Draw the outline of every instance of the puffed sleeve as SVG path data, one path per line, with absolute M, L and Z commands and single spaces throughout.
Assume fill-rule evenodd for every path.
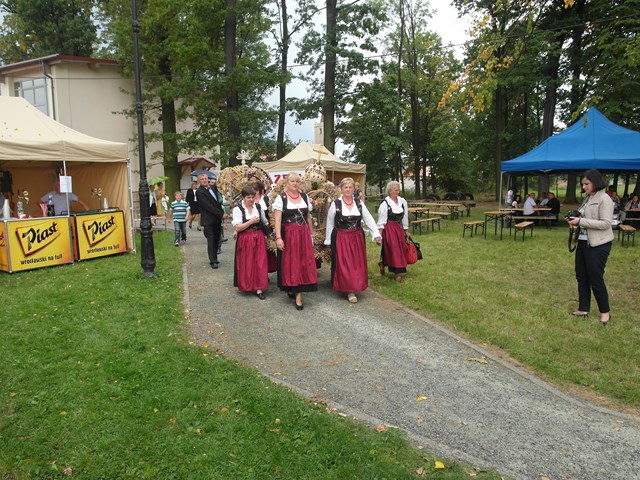
M 383 227 L 386 225 L 387 221 L 387 207 L 388 209 L 387 203 L 383 201 L 379 206 L 378 209 L 378 219 L 377 224 L 378 228 Z
M 336 211 L 335 202 L 331 202 L 331 204 L 328 211 L 326 223 L 326 234 L 324 244 L 327 245 L 331 245 L 331 237 L 335 222 L 335 217 Z
M 408 205 L 405 199 L 403 198 L 401 199 L 404 209 L 403 207 L 404 212 L 403 216 L 402 223 L 404 230 L 408 230 L 409 226 L 408 211 Z
M 272 207 L 274 211 L 283 211 L 283 203 L 282 198 L 279 194 L 275 199 L 272 204 Z
M 242 214 L 239 207 L 234 207 L 232 213 L 232 226 L 235 226 L 243 223 L 242 220 Z
M 363 201 L 362 203 L 362 214 L 363 220 L 370 232 L 373 240 L 381 236 L 379 232 L 378 228 L 374 219 L 370 212 L 368 210 Z

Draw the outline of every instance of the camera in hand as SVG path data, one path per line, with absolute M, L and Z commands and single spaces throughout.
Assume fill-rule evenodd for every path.
M 581 212 L 578 210 L 569 210 L 565 215 L 565 219 L 577 218 L 582 216 Z

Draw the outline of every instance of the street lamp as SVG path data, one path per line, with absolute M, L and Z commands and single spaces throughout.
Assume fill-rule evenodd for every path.
M 140 213 L 141 247 L 141 265 L 143 269 L 143 275 L 148 277 L 153 276 L 156 263 L 153 243 L 151 219 L 149 213 L 149 187 L 147 179 L 145 153 L 143 119 L 143 112 L 141 86 L 140 63 L 139 46 L 138 39 L 139 25 L 137 17 L 137 0 L 132 0 L 132 20 L 134 55 L 134 68 L 137 123 L 140 178 L 139 185 Z

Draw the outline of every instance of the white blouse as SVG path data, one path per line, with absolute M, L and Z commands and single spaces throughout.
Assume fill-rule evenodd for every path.
M 371 234 L 372 238 L 374 241 L 381 236 L 374 219 L 363 202 L 361 203 L 362 209 L 362 219 Z M 335 224 L 336 207 L 335 202 L 331 202 L 327 217 L 326 226 L 326 234 L 324 244 L 327 245 L 331 245 L 331 237 Z M 361 216 L 354 200 L 350 207 L 342 201 L 342 195 L 339 198 L 342 204 L 342 211 L 344 216 Z
M 310 213 L 313 209 L 313 206 L 310 201 L 308 206 L 301 194 L 298 199 L 293 199 L 290 197 L 287 198 L 287 210 L 294 210 L 308 208 Z M 283 211 L 283 201 L 281 195 L 278 195 L 273 202 L 272 207 L 274 211 Z
M 242 210 L 238 207 L 234 207 L 232 213 L 232 226 L 236 226 L 244 223 L 242 219 Z M 253 218 L 258 217 L 258 210 L 255 206 L 250 210 L 243 205 L 243 207 L 245 210 L 246 221 L 247 221 Z M 265 214 L 264 209 L 261 209 L 260 214 L 262 222 L 266 225 L 268 224 Z
M 382 229 L 386 224 L 388 220 L 387 215 L 388 205 L 390 206 L 393 213 L 404 213 L 402 220 L 402 225 L 404 230 L 408 230 L 409 226 L 408 211 L 408 205 L 405 199 L 401 197 L 397 197 L 398 201 L 397 205 L 388 195 L 385 199 L 386 201 L 382 201 L 378 209 L 378 217 L 377 226 Z

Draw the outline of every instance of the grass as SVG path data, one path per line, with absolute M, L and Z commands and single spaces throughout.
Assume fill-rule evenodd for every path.
M 461 479 L 473 474 L 478 479 L 500 479 L 495 472 L 475 470 L 410 446 L 401 432 L 394 430 L 379 432 L 327 411 L 325 405 L 306 401 L 245 367 L 207 349 L 188 344 L 182 304 L 182 258 L 172 244 L 172 232 L 155 233 L 156 273 L 153 278 L 142 277 L 139 255 L 121 255 L 47 269 L 0 275 L 2 311 L 0 329 L 0 479 L 76 479 L 251 479 L 255 478 L 306 479 L 393 479 L 414 478 Z M 435 460 L 443 460 L 447 468 L 435 470 Z
M 640 318 L 636 280 L 640 260 L 638 254 L 639 245 L 622 248 L 616 238 L 607 265 L 605 279 L 608 287 L 612 312 L 612 322 L 604 328 L 598 321 L 597 305 L 592 300 L 592 314 L 589 320 L 574 318 L 568 314 L 577 308 L 577 290 L 573 266 L 574 256 L 567 251 L 567 230 L 562 221 L 554 228 L 535 227 L 533 238 L 527 233 L 526 241 L 510 239 L 507 229 L 503 241 L 494 235 L 493 227 L 489 227 L 487 240 L 479 236 L 462 238 L 462 219 L 443 222 L 442 231 L 428 232 L 413 237 L 421 244 L 425 259 L 410 267 L 404 284 L 398 284 L 387 277 L 371 274 L 371 287 L 475 341 L 489 344 L 557 385 L 608 405 L 637 412 L 640 406 Z M 483 220 L 485 210 L 495 210 L 496 202 L 479 203 L 468 220 Z M 368 251 L 370 272 L 377 272 L 379 249 L 370 245 Z

